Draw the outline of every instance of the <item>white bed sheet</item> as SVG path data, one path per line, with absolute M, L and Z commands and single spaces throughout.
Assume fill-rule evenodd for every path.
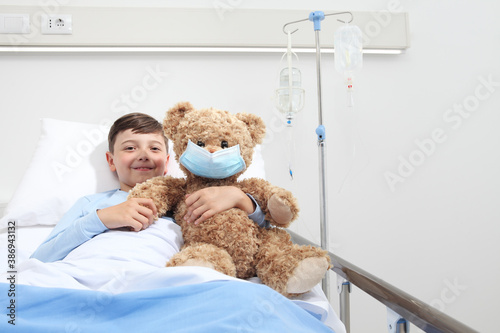
M 109 246 L 111 241 L 125 249 L 125 244 L 130 241 L 125 238 L 137 233 L 118 232 L 110 233 L 99 239 L 93 239 L 74 251 L 68 259 L 59 263 L 46 264 L 34 259 L 29 259 L 30 255 L 39 246 L 52 230 L 51 226 L 16 227 L 15 233 L 16 265 L 15 269 L 18 273 L 18 283 L 48 287 L 59 287 L 77 289 L 87 289 L 102 290 L 118 293 L 171 286 L 176 286 L 210 281 L 235 279 L 210 269 L 201 267 L 180 267 L 173 269 L 156 268 L 157 262 L 143 263 L 140 254 L 136 256 L 130 255 L 130 260 L 126 262 L 113 262 L 110 266 L 108 259 L 113 255 L 100 250 Z M 300 307 L 317 315 L 328 326 L 338 333 L 345 332 L 345 329 L 318 284 L 313 290 L 291 300 Z M 0 234 L 0 253 L 4 254 L 0 261 L 0 272 L 4 273 L 10 270 L 7 264 L 8 242 L 8 233 L 5 231 Z M 169 256 L 172 251 L 176 251 L 179 244 L 172 243 L 170 248 L 163 256 Z M 260 283 L 259 278 L 251 278 L 249 282 Z M 101 273 L 97 275 L 89 275 L 89 271 Z M 141 282 L 147 277 L 147 285 Z M 155 228 L 150 228 L 149 232 L 155 232 Z M 96 252 L 102 254 L 96 256 Z M 120 288 L 116 289 L 117 284 Z
M 16 267 L 21 263 L 28 259 L 30 256 L 49 234 L 53 228 L 53 226 L 42 226 L 20 227 L 15 226 L 15 238 L 13 242 L 15 246 L 16 263 Z M 0 259 L 0 273 L 9 270 L 7 263 L 8 243 L 7 230 L 3 230 L 0 234 Z

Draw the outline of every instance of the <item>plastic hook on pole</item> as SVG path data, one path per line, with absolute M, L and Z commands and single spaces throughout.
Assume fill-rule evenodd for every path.
M 313 22 L 314 24 L 314 30 L 317 31 L 321 30 L 321 21 L 324 20 L 325 16 L 324 12 L 320 11 L 314 11 L 309 14 L 309 20 Z

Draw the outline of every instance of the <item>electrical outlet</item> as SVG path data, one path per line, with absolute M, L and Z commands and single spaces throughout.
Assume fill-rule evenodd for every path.
M 61 14 L 49 15 L 41 15 L 41 34 L 54 34 L 59 35 L 68 34 L 72 34 L 72 15 Z

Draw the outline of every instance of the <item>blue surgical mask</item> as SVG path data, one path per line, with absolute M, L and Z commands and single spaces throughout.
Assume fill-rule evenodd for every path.
M 228 178 L 245 169 L 246 165 L 240 153 L 240 149 L 238 145 L 211 153 L 205 149 L 195 144 L 189 140 L 186 150 L 181 156 L 179 162 L 192 173 L 198 176 L 207 178 L 220 179 Z

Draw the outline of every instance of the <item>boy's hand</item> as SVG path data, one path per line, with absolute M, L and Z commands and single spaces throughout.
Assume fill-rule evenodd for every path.
M 157 210 L 152 199 L 140 198 L 131 198 L 120 204 L 102 209 L 97 211 L 98 216 L 104 225 L 109 229 L 114 229 L 122 227 L 127 227 L 131 230 L 138 231 L 146 229 L 155 221 L 157 214 Z
M 231 186 L 222 186 L 218 187 L 208 187 L 186 195 L 187 212 L 183 219 L 188 223 L 195 222 L 193 223 L 198 224 L 218 213 L 233 208 L 240 208 L 248 214 L 253 213 L 255 209 L 253 201 L 242 191 L 238 188 Z

